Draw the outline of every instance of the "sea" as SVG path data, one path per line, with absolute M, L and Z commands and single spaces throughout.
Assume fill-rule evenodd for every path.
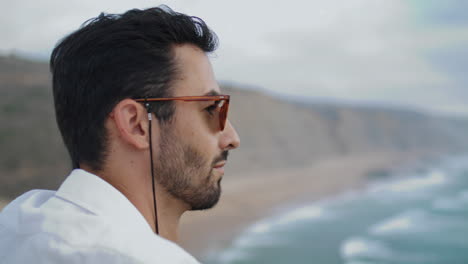
M 225 249 L 209 255 L 203 262 L 208 263 L 240 264 L 269 263 L 365 264 L 468 264 L 468 155 L 441 158 L 434 161 L 427 162 L 422 166 L 385 176 L 371 183 L 364 189 L 353 191 L 334 197 L 294 207 L 258 221 L 244 231 Z

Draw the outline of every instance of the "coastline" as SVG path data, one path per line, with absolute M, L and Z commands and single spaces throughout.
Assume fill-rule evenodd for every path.
M 205 211 L 187 212 L 182 218 L 180 228 L 180 245 L 201 261 L 210 255 L 227 247 L 245 229 L 256 222 L 277 212 L 281 209 L 306 202 L 312 202 L 348 191 L 361 188 L 370 182 L 369 173 L 378 170 L 390 170 L 407 166 L 426 156 L 427 152 L 423 153 L 419 152 L 399 153 L 374 153 L 362 155 L 335 157 L 314 162 L 308 167 L 249 173 L 241 175 L 229 175 L 229 170 L 222 183 L 223 190 L 220 201 L 215 208 Z
M 223 190 L 220 201 L 216 207 L 210 210 L 189 212 L 185 213 L 180 222 L 180 237 L 179 244 L 201 262 L 211 254 L 215 253 L 229 246 L 235 238 L 248 227 L 256 222 L 279 212 L 284 209 L 334 196 L 345 192 L 365 187 L 372 179 L 368 176 L 375 171 L 392 171 L 415 163 L 422 158 L 436 153 L 426 152 L 398 152 L 374 153 L 359 155 L 332 157 L 318 161 L 314 161 L 310 166 L 277 170 L 272 171 L 252 172 L 241 174 L 230 174 L 228 169 L 222 183 Z M 0 211 L 10 201 L 0 199 Z

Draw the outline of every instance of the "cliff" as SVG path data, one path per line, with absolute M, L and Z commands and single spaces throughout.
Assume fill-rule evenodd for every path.
M 277 98 L 261 92 L 224 85 L 223 92 L 233 95 L 229 117 L 241 137 L 241 148 L 231 153 L 228 170 L 234 171 L 236 175 L 257 170 L 304 166 L 323 158 L 387 151 L 438 151 L 443 153 L 463 151 L 468 148 L 468 120 L 438 117 L 418 112 L 408 110 L 312 103 L 296 102 Z M 48 64 L 41 62 L 33 62 L 11 56 L 0 58 L 0 123 L 0 198 L 10 199 L 32 188 L 54 189 L 58 186 L 70 169 L 70 162 L 55 122 Z

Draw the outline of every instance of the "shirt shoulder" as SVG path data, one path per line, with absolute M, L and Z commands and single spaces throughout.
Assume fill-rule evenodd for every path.
M 72 201 L 56 196 L 54 191 L 33 190 L 17 198 L 0 213 L 0 263 L 109 263 L 180 263 L 195 264 L 199 262 L 175 244 L 141 228 L 136 228 L 129 224 L 123 225 L 115 221 L 114 217 L 93 212 Z
M 136 259 L 121 252 L 100 245 L 90 235 L 92 230 L 99 228 L 99 221 L 93 221 L 91 214 L 83 209 L 61 200 L 54 196 L 55 191 L 41 190 L 32 190 L 15 199 L 0 212 L 0 263 L 53 263 L 143 263 Z
M 1 263 L 8 264 L 24 264 L 29 263 L 46 264 L 61 264 L 65 263 L 69 264 L 88 263 L 103 263 L 134 264 L 143 262 L 127 255 L 109 248 L 94 246 L 81 246 L 71 245 L 61 238 L 48 233 L 38 233 L 15 241 L 16 243 L 3 244 L 4 241 L 0 239 L 0 257 Z
M 128 246 L 130 250 L 123 251 L 119 248 L 108 247 L 99 243 L 97 244 L 79 245 L 70 243 L 64 239 L 53 234 L 45 233 L 38 233 L 24 237 L 16 237 L 10 240 L 0 238 L 0 263 L 5 264 L 28 264 L 32 263 L 41 264 L 92 264 L 97 263 L 108 264 L 144 264 L 149 263 L 182 264 L 197 264 L 199 262 L 191 258 L 184 258 L 179 255 L 175 255 L 171 254 L 171 250 L 156 247 L 146 252 L 140 252 L 131 250 L 130 243 Z M 154 253 L 162 250 L 163 255 Z M 0 235 L 4 231 L 0 226 Z

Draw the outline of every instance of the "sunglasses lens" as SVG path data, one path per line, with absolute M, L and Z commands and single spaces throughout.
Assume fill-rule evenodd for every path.
M 227 118 L 227 114 L 229 105 L 229 100 L 223 100 L 219 115 L 219 119 L 220 129 L 222 131 L 224 130 Z

